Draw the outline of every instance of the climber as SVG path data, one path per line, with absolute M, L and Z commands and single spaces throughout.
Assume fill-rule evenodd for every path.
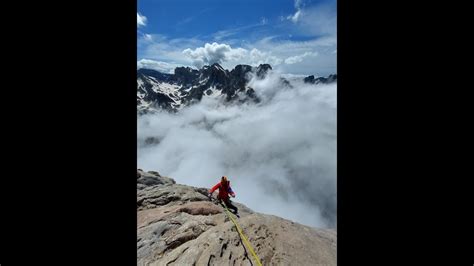
M 232 190 L 230 186 L 230 182 L 227 178 L 226 176 L 222 176 L 221 181 L 211 188 L 209 191 L 208 197 L 210 198 L 212 197 L 212 193 L 217 189 L 219 189 L 218 199 L 224 202 L 227 207 L 227 208 L 232 209 L 234 214 L 237 215 L 238 211 L 238 208 L 234 205 L 232 203 L 229 198 L 229 194 L 233 197 L 235 197 L 235 193 Z

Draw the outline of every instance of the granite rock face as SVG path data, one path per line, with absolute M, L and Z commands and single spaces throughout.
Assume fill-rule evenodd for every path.
M 235 227 L 219 204 L 210 201 L 207 197 L 207 188 L 199 188 L 178 184 L 171 178 L 161 176 L 156 172 L 145 172 L 138 169 L 137 174 L 137 258 L 138 265 L 255 265 L 252 255 L 246 248 Z M 254 212 L 242 204 L 233 202 L 239 209 L 240 218 L 236 219 L 261 261 L 263 265 L 336 265 L 336 248 L 337 234 L 335 230 L 313 228 L 274 216 Z

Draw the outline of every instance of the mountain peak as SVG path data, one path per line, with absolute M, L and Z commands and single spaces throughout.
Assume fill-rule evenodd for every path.
M 210 66 L 213 68 L 215 68 L 222 71 L 226 71 L 225 70 L 220 64 L 216 63 L 215 63 Z
M 265 77 L 267 73 L 271 70 L 272 70 L 272 67 L 268 64 L 261 64 L 257 67 L 256 72 L 257 76 L 261 78 Z
M 234 68 L 234 70 L 239 71 L 250 71 L 252 70 L 252 66 L 243 64 L 238 64 L 240 65 L 236 65 Z
M 272 69 L 271 65 L 267 64 L 261 64 L 256 67 L 243 64 L 236 65 L 231 71 L 224 69 L 218 62 L 211 65 L 207 65 L 198 70 L 190 67 L 176 67 L 173 74 L 166 74 L 155 70 L 147 69 L 137 69 L 137 81 L 138 85 L 137 101 L 138 113 L 143 114 L 149 112 L 154 112 L 161 109 L 169 111 L 178 111 L 183 107 L 199 101 L 204 97 L 222 98 L 227 102 L 243 102 L 247 101 L 259 103 L 260 99 L 255 90 L 249 87 L 248 82 L 251 77 L 250 73 L 254 73 L 259 79 L 263 79 Z M 337 82 L 337 75 L 334 74 L 327 77 L 316 77 L 313 75 L 306 77 L 303 81 L 310 84 L 325 84 Z M 291 82 L 281 77 L 281 84 L 289 88 L 292 88 Z
M 272 68 L 270 64 L 261 64 L 258 66 L 258 70 L 259 69 L 271 70 Z

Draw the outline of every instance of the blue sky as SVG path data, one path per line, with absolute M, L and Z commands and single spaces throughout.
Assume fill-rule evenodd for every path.
M 325 75 L 336 73 L 337 44 L 336 39 L 336 0 L 274 0 L 270 1 L 252 0 L 138 0 L 138 11 L 137 15 L 138 67 L 146 67 L 172 73 L 176 66 L 187 66 L 198 68 L 206 64 L 219 63 L 228 70 L 239 64 L 257 65 L 263 63 L 270 63 L 274 69 L 283 73 Z

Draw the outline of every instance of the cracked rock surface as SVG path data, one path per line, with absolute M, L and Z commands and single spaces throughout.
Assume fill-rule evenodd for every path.
M 225 214 L 222 207 L 209 201 L 207 197 L 207 188 L 198 188 L 177 184 L 171 178 L 163 177 L 157 172 L 145 172 L 138 169 L 137 176 L 137 259 L 138 265 L 256 265 L 251 254 L 244 245 L 234 225 Z M 237 221 L 260 259 L 263 265 L 336 265 L 336 248 L 337 234 L 335 230 L 329 229 L 319 229 L 303 225 L 271 215 L 262 214 L 254 212 L 242 204 L 234 202 L 239 209 L 240 217 Z

